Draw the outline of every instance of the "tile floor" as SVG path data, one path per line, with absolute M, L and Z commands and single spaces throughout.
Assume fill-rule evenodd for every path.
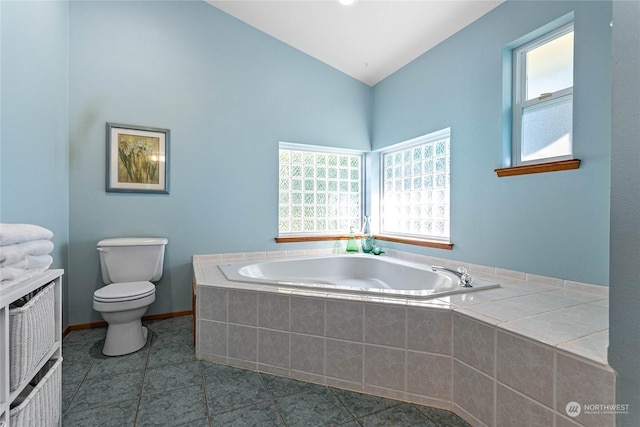
M 183 316 L 174 318 L 145 323 L 151 332 L 147 345 L 136 353 L 115 358 L 103 356 L 101 352 L 106 328 L 72 331 L 63 339 L 63 427 L 188 426 L 343 426 L 347 427 L 366 426 L 469 426 L 462 419 L 448 411 L 366 395 L 203 361 L 195 360 L 192 342 L 192 316 Z

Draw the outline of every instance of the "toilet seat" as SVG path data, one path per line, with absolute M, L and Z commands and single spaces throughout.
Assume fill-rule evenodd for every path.
M 126 282 L 110 284 L 99 289 L 94 292 L 94 301 L 106 303 L 113 303 L 130 301 L 145 298 L 155 293 L 155 286 L 153 283 L 146 281 L 142 281 L 138 282 Z

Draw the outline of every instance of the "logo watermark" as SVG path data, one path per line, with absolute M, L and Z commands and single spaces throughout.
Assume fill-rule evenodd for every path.
M 574 418 L 581 414 L 588 415 L 600 415 L 623 414 L 629 414 L 629 404 L 617 404 L 609 403 L 605 404 L 597 403 L 581 404 L 572 400 L 565 406 L 565 411 L 568 416 Z
M 565 408 L 565 411 L 569 417 L 576 417 L 580 414 L 582 409 L 580 404 L 574 401 L 572 401 L 567 404 Z

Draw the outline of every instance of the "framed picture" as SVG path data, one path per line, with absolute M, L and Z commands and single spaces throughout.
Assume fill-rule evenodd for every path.
M 107 123 L 106 128 L 107 143 L 106 186 L 106 192 L 127 192 L 158 193 L 169 194 L 169 152 L 170 130 L 166 129 Z

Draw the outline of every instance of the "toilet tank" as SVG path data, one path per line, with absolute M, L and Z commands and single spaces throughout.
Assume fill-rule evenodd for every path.
M 97 247 L 99 253 L 102 277 L 104 284 L 140 281 L 157 281 L 162 277 L 165 247 L 168 242 L 167 238 L 113 238 L 99 241 Z

